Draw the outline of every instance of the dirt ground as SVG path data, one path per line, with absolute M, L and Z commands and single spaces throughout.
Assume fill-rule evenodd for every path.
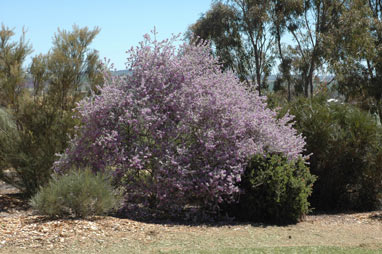
M 19 194 L 3 188 L 0 192 L 0 253 L 68 253 L 64 250 L 83 250 L 89 253 L 102 253 L 103 249 L 126 242 L 133 252 L 144 252 L 153 253 L 157 250 L 168 251 L 187 248 L 194 249 L 208 246 L 212 249 L 223 244 L 228 248 L 236 248 L 252 246 L 261 247 L 288 246 L 323 246 L 360 247 L 374 249 L 382 249 L 382 211 L 329 215 L 308 215 L 304 221 L 297 224 L 282 227 L 262 224 L 238 223 L 220 223 L 209 225 L 203 224 L 195 225 L 183 223 L 163 222 L 145 222 L 129 219 L 123 219 L 109 216 L 101 217 L 94 217 L 84 220 L 71 219 L 59 220 L 50 220 L 44 217 L 35 215 L 26 202 L 20 198 Z

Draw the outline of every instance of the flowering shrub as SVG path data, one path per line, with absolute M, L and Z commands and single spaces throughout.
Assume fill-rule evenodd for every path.
M 247 91 L 233 72 L 229 71 L 223 73 L 217 60 L 210 56 L 209 44 L 195 45 L 183 44 L 177 48 L 173 44 L 177 37 L 159 42 L 147 35 L 137 48 L 130 48 L 127 67 L 133 74 L 122 77 L 106 77 L 107 82 L 100 90 L 100 95 L 84 100 L 78 105 L 79 117 L 82 122 L 78 135 L 72 140 L 72 144 L 55 164 L 56 171 L 64 171 L 74 164 L 78 166 L 90 164 L 94 170 L 114 169 L 115 180 L 126 187 L 127 198 L 143 197 L 148 205 L 158 208 L 175 211 L 187 204 L 193 204 L 213 212 L 223 200 L 228 201 L 239 191 L 236 183 L 240 181 L 247 159 L 250 155 L 271 152 L 283 153 L 289 158 L 299 158 L 305 143 L 302 137 L 292 128 L 290 115 L 276 121 L 276 113 L 266 107 L 265 99 Z

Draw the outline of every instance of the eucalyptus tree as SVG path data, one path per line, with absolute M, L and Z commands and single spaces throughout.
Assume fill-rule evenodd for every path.
M 274 59 L 271 51 L 274 41 L 269 31 L 272 23 L 271 15 L 269 11 L 273 1 L 245 0 L 230 0 L 225 2 L 221 1 L 215 1 L 209 11 L 201 16 L 201 18 L 194 24 L 190 26 L 188 35 L 191 40 L 206 39 L 211 40 L 213 53 L 220 57 L 223 67 L 233 69 L 239 75 L 240 79 L 244 81 L 250 86 L 256 83 L 259 95 L 261 93 L 261 89 L 266 87 L 268 77 L 269 77 Z
M 288 100 L 289 102 L 291 99 L 292 81 L 293 78 L 291 74 L 292 70 L 292 59 L 286 51 L 284 45 L 282 38 L 287 33 L 290 26 L 294 21 L 297 18 L 302 14 L 303 8 L 303 0 L 278 0 L 273 2 L 270 9 L 272 20 L 271 32 L 274 37 L 276 50 L 275 51 L 280 61 L 279 67 L 279 71 L 281 75 L 278 75 L 274 86 L 282 86 L 282 83 L 286 82 L 287 86 Z
M 331 65 L 338 81 L 339 92 L 345 95 L 346 100 L 355 100 L 361 103 L 361 106 L 374 113 L 377 113 L 382 120 L 382 2 L 375 0 L 354 0 L 347 2 L 345 11 L 340 20 L 341 24 L 331 35 L 328 41 L 332 42 L 330 49 L 332 56 L 332 61 Z
M 221 58 L 224 68 L 232 68 L 237 72 L 240 78 L 248 83 L 255 82 L 258 86 L 259 92 L 265 87 L 276 57 L 280 60 L 279 69 L 281 73 L 282 82 L 286 81 L 288 88 L 288 99 L 291 97 L 292 84 L 307 97 L 313 95 L 313 83 L 318 70 L 327 64 L 326 39 L 332 28 L 336 27 L 345 1 L 323 0 L 289 0 L 267 1 L 245 0 L 229 0 L 227 1 L 215 1 L 210 10 L 189 28 L 189 35 L 193 34 L 194 39 L 198 37 L 212 41 L 212 48 L 215 54 Z M 287 33 L 295 42 L 285 47 Z
M 294 68 L 296 76 L 298 76 L 301 84 L 301 89 L 306 97 L 313 96 L 314 82 L 318 71 L 328 65 L 332 56 L 328 52 L 327 48 L 329 43 L 327 38 L 333 33 L 334 29 L 340 26 L 340 20 L 347 0 L 302 0 L 299 4 L 295 6 L 293 19 L 290 19 L 287 25 L 287 30 L 294 40 L 295 44 L 288 47 L 292 55 L 292 67 Z
M 371 59 L 367 58 L 366 60 L 369 77 L 368 93 L 370 97 L 374 98 L 376 106 L 376 111 L 378 112 L 380 120 L 382 121 L 382 5 L 381 1 L 375 0 L 369 0 L 368 2 L 372 14 L 371 18 L 370 35 L 373 41 L 374 47 L 371 47 L 372 51 L 374 48 L 374 54 L 371 55 Z

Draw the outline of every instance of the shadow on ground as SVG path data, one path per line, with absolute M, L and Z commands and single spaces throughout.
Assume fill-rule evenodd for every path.
M 22 194 L 18 193 L 14 193 L 10 194 L 0 194 L 0 212 L 11 213 L 15 211 L 25 211 L 29 209 L 31 207 L 28 203 L 28 201 Z

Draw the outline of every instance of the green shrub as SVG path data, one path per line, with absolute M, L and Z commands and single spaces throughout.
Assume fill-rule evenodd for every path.
M 44 215 L 55 217 L 64 217 L 68 216 L 83 217 L 94 215 L 103 215 L 115 208 L 119 200 L 111 184 L 111 179 L 104 174 L 94 174 L 88 169 L 84 170 L 71 170 L 68 174 L 62 175 L 55 175 L 47 185 L 41 188 L 39 192 L 32 198 L 30 203 L 35 210 Z
M 315 177 L 311 175 L 308 168 L 305 164 L 304 160 L 300 159 L 297 161 L 289 161 L 283 156 L 274 154 L 274 155 L 263 156 L 257 155 L 252 158 L 248 164 L 243 176 L 240 186 L 242 192 L 239 197 L 239 203 L 230 205 L 228 213 L 241 220 L 258 221 L 275 223 L 280 224 L 296 223 L 309 212 L 309 208 L 308 197 L 311 193 L 312 187 Z
M 23 102 L 20 106 L 18 111 L 8 115 L 4 110 L 0 112 L 0 147 L 0 179 L 16 187 L 28 197 L 32 196 L 38 191 L 39 187 L 49 181 L 50 177 L 53 172 L 52 167 L 54 162 L 57 158 L 57 153 L 63 153 L 69 140 L 68 136 L 74 134 L 74 127 L 78 121 L 72 118 L 73 112 L 60 110 L 55 106 L 48 103 L 42 100 L 34 100 L 26 95 Z M 13 174 L 4 174 L 10 168 Z
M 306 137 L 307 147 L 306 154 L 312 154 L 309 161 L 312 174 L 317 175 L 318 179 L 314 186 L 313 193 L 310 200 L 312 206 L 319 210 L 329 211 L 350 210 L 356 210 L 360 211 L 378 209 L 381 203 L 382 187 L 382 129 L 371 115 L 349 104 L 333 103 L 328 103 L 326 97 L 316 97 L 312 99 L 300 98 L 286 107 L 296 118 L 295 128 Z
M 79 122 L 72 118 L 75 104 L 85 96 L 83 90 L 94 90 L 97 85 L 103 84 L 102 70 L 108 71 L 99 63 L 96 51 L 89 49 L 90 44 L 98 33 L 98 28 L 91 30 L 85 27 L 81 28 L 73 25 L 73 31 L 59 30 L 54 37 L 53 46 L 47 55 L 39 55 L 33 58 L 28 73 L 33 82 L 33 91 L 22 86 L 26 77 L 26 73 L 22 68 L 22 63 L 31 48 L 21 39 L 19 44 L 7 40 L 12 38 L 13 31 L 2 25 L 1 31 L 4 42 L 0 47 L 0 105 L 9 109 L 6 115 L 2 109 L 0 113 L 0 178 L 10 184 L 21 190 L 26 196 L 30 197 L 36 193 L 41 185 L 49 181 L 51 175 L 53 163 L 57 158 L 56 154 L 63 153 L 68 144 L 69 136 L 74 135 L 74 128 Z M 12 131 L 16 134 L 12 138 Z
M 0 108 L 0 178 L 1 180 L 9 182 L 12 177 L 8 172 L 11 167 L 9 160 L 8 155 L 14 153 L 14 150 L 20 139 L 16 124 L 11 114 L 4 108 Z

